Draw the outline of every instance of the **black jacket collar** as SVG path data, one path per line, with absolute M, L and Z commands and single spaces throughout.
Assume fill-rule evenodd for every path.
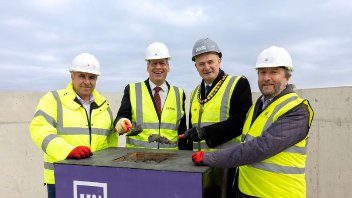
M 220 81 L 225 74 L 225 72 L 219 68 L 219 72 L 217 77 L 216 78 L 213 82 L 211 86 L 211 88 L 209 92 L 213 89 L 216 84 Z M 201 98 L 204 99 L 205 97 L 205 85 L 204 87 L 205 83 L 203 78 L 200 87 L 201 85 Z

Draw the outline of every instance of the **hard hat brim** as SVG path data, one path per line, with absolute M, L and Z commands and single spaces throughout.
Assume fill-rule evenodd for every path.
M 154 58 L 150 58 L 146 59 L 145 57 L 145 61 L 154 60 L 162 60 L 167 59 L 168 61 L 171 60 L 171 57 L 159 58 L 161 57 L 156 57 Z
M 219 58 L 222 58 L 222 53 L 221 52 L 211 51 L 207 51 L 209 52 L 204 52 L 196 55 L 192 57 L 192 61 L 195 62 L 195 58 L 200 55 L 207 53 L 214 53 L 218 54 Z
M 288 69 L 289 71 L 293 71 L 293 67 L 291 66 L 278 66 L 274 65 L 276 66 L 263 65 L 259 65 L 253 68 L 254 69 L 258 70 L 256 69 L 267 68 L 282 67 L 284 67 Z
M 72 68 L 68 70 L 71 72 L 80 72 L 93 74 L 98 76 L 101 75 L 101 72 L 94 72 L 89 70 L 79 69 Z

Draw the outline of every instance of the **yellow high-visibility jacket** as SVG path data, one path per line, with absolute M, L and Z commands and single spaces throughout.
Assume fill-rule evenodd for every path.
M 200 127 L 207 126 L 219 122 L 227 120 L 229 118 L 230 102 L 232 94 L 235 88 L 238 81 L 242 76 L 227 76 L 225 80 L 213 98 L 204 104 Z M 201 106 L 199 102 L 197 97 L 200 91 L 200 85 L 191 92 L 191 98 L 190 111 L 192 116 L 191 119 L 192 126 L 198 126 L 199 117 L 199 113 Z M 209 151 L 227 147 L 233 144 L 237 141 L 240 142 L 239 137 L 238 140 L 235 137 L 233 140 L 225 143 L 213 149 L 208 147 L 205 140 L 200 141 L 201 150 L 205 151 Z M 199 142 L 193 142 L 193 149 L 194 151 L 198 150 Z M 209 95 L 216 90 L 214 88 L 209 94 Z
M 53 163 L 65 159 L 72 150 L 77 146 L 89 146 L 92 152 L 110 147 L 117 147 L 118 135 L 114 132 L 112 112 L 106 99 L 95 90 L 93 92 L 94 101 L 91 106 L 90 121 L 88 118 L 85 108 L 75 101 L 76 95 L 71 82 L 64 90 L 53 91 L 48 93 L 42 97 L 37 107 L 36 112 L 30 126 L 30 134 L 35 144 L 44 151 L 44 182 L 48 184 L 55 184 Z
M 181 120 L 185 113 L 182 108 L 183 98 L 183 90 L 180 88 L 174 86 L 170 86 L 162 111 L 160 121 L 154 106 L 153 100 L 150 96 L 147 85 L 143 82 L 138 83 L 133 83 L 129 84 L 129 88 L 130 98 L 132 110 L 132 123 L 135 127 L 136 124 L 140 125 L 143 130 L 144 131 L 136 136 L 127 136 L 126 141 L 126 147 L 150 148 L 173 149 L 177 149 L 178 147 L 177 143 L 178 139 L 178 130 Z M 166 138 L 172 143 L 166 144 L 154 142 L 149 142 L 148 137 L 153 134 L 159 135 Z
M 267 159 L 256 163 L 245 165 L 239 167 L 239 188 L 242 193 L 257 197 L 277 197 L 302 198 L 306 196 L 305 168 L 306 156 L 306 139 L 303 140 L 281 152 Z M 261 135 L 268 127 L 275 122 L 283 115 L 298 106 L 302 104 L 306 105 L 309 112 L 309 125 L 310 127 L 313 117 L 313 111 L 307 100 L 304 100 L 298 97 L 297 93 L 290 93 L 282 96 L 274 101 L 260 113 L 253 123 L 252 122 L 255 106 L 254 104 L 250 109 L 243 130 L 242 137 L 242 141 L 249 141 Z

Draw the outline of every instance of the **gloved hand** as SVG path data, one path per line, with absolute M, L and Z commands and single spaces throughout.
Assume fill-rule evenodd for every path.
M 206 133 L 204 128 L 195 127 L 191 127 L 193 128 L 187 130 L 187 131 L 184 132 L 184 134 L 179 135 L 179 139 L 188 139 L 193 141 L 198 142 L 202 140 L 206 137 Z
M 140 124 L 137 123 L 136 126 L 132 127 L 126 134 L 126 136 L 135 136 L 141 133 L 143 130 Z
M 153 134 L 149 136 L 148 139 L 149 143 L 154 142 L 165 144 L 172 144 L 172 142 L 165 137 L 155 134 Z
M 67 157 L 67 159 L 82 159 L 90 157 L 92 154 L 92 153 L 89 147 L 85 146 L 78 146 L 76 147 L 71 151 Z
M 132 127 L 131 121 L 129 119 L 125 118 L 121 118 L 121 120 L 120 118 L 116 125 L 116 127 L 115 127 L 118 133 L 119 134 L 121 135 L 125 133 L 129 132 L 129 131 Z
M 203 163 L 204 151 L 197 151 L 199 152 L 194 152 L 196 153 L 192 154 L 192 160 L 196 166 L 200 166 L 204 165 Z

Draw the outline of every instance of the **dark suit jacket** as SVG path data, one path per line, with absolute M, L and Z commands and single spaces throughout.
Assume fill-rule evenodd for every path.
M 210 125 L 204 127 L 206 134 L 206 141 L 208 146 L 212 148 L 222 144 L 242 134 L 242 130 L 247 113 L 252 104 L 252 95 L 249 82 L 245 77 L 241 77 L 237 83 L 235 87 L 232 95 L 230 101 L 229 117 L 227 120 Z M 225 73 L 221 68 L 217 77 L 212 84 L 212 90 L 225 74 Z M 201 85 L 201 98 L 204 99 L 205 95 L 204 80 L 202 80 Z M 191 113 L 189 116 L 189 124 L 190 128 L 193 127 L 191 121 Z
M 129 85 L 127 85 L 124 90 L 124 94 L 121 103 L 120 107 L 114 122 L 115 126 L 117 122 L 120 118 L 126 118 L 130 120 L 132 119 L 132 110 L 129 91 Z M 179 138 L 178 145 L 179 150 L 191 150 L 192 148 L 190 143 L 187 143 L 187 140 L 182 139 L 181 141 Z M 184 115 L 181 119 L 180 125 L 178 129 L 178 134 L 183 134 L 186 130 L 187 129 L 186 122 L 186 115 Z M 142 83 L 145 83 L 148 88 L 149 93 L 151 98 L 153 99 L 152 92 L 149 83 L 149 78 Z M 182 107 L 183 112 L 185 109 L 185 101 L 186 97 L 184 92 L 183 94 L 183 98 Z M 167 81 L 166 83 L 167 85 L 170 90 L 170 85 Z

